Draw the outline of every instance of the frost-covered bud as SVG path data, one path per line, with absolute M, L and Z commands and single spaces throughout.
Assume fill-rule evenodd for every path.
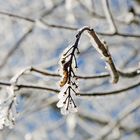
M 62 95 L 66 92 L 69 86 L 71 85 L 67 84 L 61 88 L 60 88 L 60 92 L 59 91 L 58 98 L 60 99 L 60 97 L 62 97 Z M 59 96 L 61 96 L 59 97 Z
M 57 107 L 60 108 L 64 106 L 64 104 L 65 98 L 61 99 L 60 99 L 57 104 Z
M 73 103 L 75 102 L 69 101 L 69 98 L 66 103 L 65 103 L 61 109 L 61 114 L 66 115 L 70 113 L 74 113 L 78 111 L 78 110 L 75 104 Z

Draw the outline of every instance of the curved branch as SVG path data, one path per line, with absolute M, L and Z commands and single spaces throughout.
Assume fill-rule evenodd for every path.
M 124 88 L 117 90 L 105 92 L 100 92 L 86 93 L 77 93 L 77 95 L 82 96 L 100 96 L 113 95 L 119 94 L 125 91 L 131 90 L 139 86 L 140 86 L 140 82 L 137 83 L 132 85 L 125 88 Z

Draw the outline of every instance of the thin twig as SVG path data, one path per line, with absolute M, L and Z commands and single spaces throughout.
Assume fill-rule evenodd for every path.
M 65 0 L 62 0 L 62 1 L 56 4 L 54 4 L 52 8 L 48 10 L 46 10 L 41 14 L 41 18 L 46 17 L 44 16 L 50 15 L 53 11 L 54 13 L 54 10 L 58 8 L 60 5 L 61 7 L 63 3 L 64 5 Z
M 15 14 L 5 11 L 0 11 L 0 14 L 3 15 L 8 16 L 13 18 L 22 19 L 29 22 L 35 22 L 35 20 L 31 18 L 20 15 Z
M 134 35 L 136 34 L 124 33 L 119 32 L 111 33 L 106 33 L 98 31 L 97 32 L 96 30 L 97 34 L 104 36 L 114 36 L 129 37 L 136 38 L 140 38 L 140 35 L 138 34 Z M 3 15 L 4 15 L 12 17 L 19 19 L 25 20 L 29 22 L 32 22 L 33 23 L 37 21 L 37 20 L 27 17 L 23 16 L 10 13 L 6 12 L 0 11 L 0 14 Z M 63 29 L 68 30 L 75 31 L 79 29 L 78 27 L 73 27 L 65 26 L 61 25 L 51 24 L 46 21 L 43 21 L 44 24 L 49 27 L 54 28 Z
M 107 92 L 100 92 L 86 93 L 77 93 L 77 95 L 82 96 L 100 96 L 113 95 L 122 93 L 122 92 L 130 90 L 135 88 L 139 86 L 140 86 L 140 82 L 137 83 L 132 85 L 131 85 L 125 88 L 121 88 L 121 89 Z
M 75 31 L 79 29 L 75 27 L 66 26 L 54 24 L 51 24 L 46 21 L 42 19 L 42 20 L 39 21 L 42 22 L 45 26 L 49 27 L 54 28 L 62 29 Z
M 87 93 L 77 93 L 78 96 L 103 96 L 114 95 L 119 94 L 125 91 L 131 90 L 139 86 L 140 86 L 140 82 L 137 83 L 124 88 L 118 90 L 114 90 L 106 92 L 101 92 Z M 25 89 L 23 88 L 27 89 L 31 89 L 44 90 L 54 92 L 56 93 L 61 92 L 57 89 L 51 88 L 45 86 L 41 86 L 28 84 L 15 84 L 15 86 L 19 89 Z M 11 86 L 11 83 L 10 82 L 6 82 L 0 81 L 0 85 L 3 86 Z
M 31 67 L 30 71 L 32 72 L 36 72 L 41 74 L 44 75 L 54 77 L 59 77 L 61 76 L 57 73 L 53 73 L 45 70 L 38 69 L 34 67 Z M 140 75 L 139 69 L 135 69 L 137 70 L 134 70 L 130 72 L 123 72 L 119 70 L 118 69 L 118 73 L 120 74 L 120 76 L 128 78 L 134 77 Z M 97 75 L 91 76 L 86 76 L 76 75 L 77 78 L 86 80 L 90 79 L 103 78 L 108 77 L 111 75 L 107 73 L 102 73 Z

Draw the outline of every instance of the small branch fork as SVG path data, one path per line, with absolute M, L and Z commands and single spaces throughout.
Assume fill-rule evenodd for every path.
M 139 68 L 133 71 L 129 72 L 123 72 L 119 70 L 117 70 L 114 64 L 110 54 L 106 43 L 102 42 L 101 41 L 94 30 L 95 29 L 91 29 L 88 27 L 84 27 L 79 30 L 78 31 L 75 42 L 63 55 L 61 62 L 61 64 L 63 68 L 63 73 L 64 71 L 66 72 L 64 77 L 62 77 L 66 79 L 65 80 L 64 86 L 66 83 L 67 82 L 77 87 L 77 84 L 71 80 L 71 77 L 73 77 L 81 79 L 91 79 L 109 77 L 111 73 L 112 78 L 112 82 L 115 83 L 119 80 L 119 74 L 120 76 L 129 78 L 137 76 L 140 74 L 140 70 Z M 90 36 L 91 42 L 92 44 L 93 40 L 97 45 L 98 46 L 93 46 L 101 55 L 106 62 L 106 63 L 108 66 L 110 73 L 110 74 L 106 74 L 106 73 L 98 75 L 92 76 L 79 76 L 75 74 L 72 63 L 74 60 L 75 68 L 79 67 L 77 65 L 75 50 L 76 52 L 77 50 L 77 54 L 79 54 L 78 44 L 80 40 L 80 38 L 83 32 L 84 32 L 87 31 L 89 38 Z M 55 92 L 59 92 L 59 90 L 45 87 L 41 87 L 32 85 L 18 85 L 18 80 L 21 76 L 27 72 L 35 72 L 48 76 L 56 77 L 60 77 L 60 75 L 56 73 L 52 73 L 34 68 L 35 67 L 30 67 L 23 70 L 13 77 L 11 81 L 15 85 L 19 88 L 30 88 L 46 90 Z M 101 96 L 114 94 L 128 90 L 133 88 L 139 86 L 139 83 L 136 84 L 126 88 L 115 91 L 106 92 L 100 93 L 92 93 L 86 94 L 82 93 L 78 93 L 75 95 L 86 96 Z M 0 82 L 0 85 L 5 85 L 10 86 L 10 83 L 8 83 Z M 64 62 L 67 61 L 67 63 Z
M 87 31 L 89 38 L 90 36 L 91 42 L 91 43 L 95 42 L 96 44 L 96 46 L 93 45 L 93 48 L 94 46 L 96 50 L 100 53 L 102 57 L 106 62 L 108 68 L 112 78 L 112 83 L 117 83 L 119 79 L 119 74 L 115 66 L 111 56 L 108 49 L 107 44 L 106 44 L 102 42 L 101 41 L 94 30 L 95 29 L 91 29 L 88 27 L 84 27 L 79 30 L 77 35 L 76 36 L 76 40 L 74 44 L 75 45 L 71 45 L 73 46 L 68 49 L 70 50 L 67 50 L 67 52 L 63 54 L 63 57 L 61 63 L 65 63 L 64 66 L 63 64 L 63 69 L 68 72 L 69 79 L 68 82 L 70 82 L 70 78 L 73 73 L 74 78 L 75 76 L 75 75 L 74 71 L 72 67 L 72 61 L 74 57 L 75 63 L 75 68 L 77 68 L 77 63 L 75 55 L 75 53 L 76 49 L 78 54 L 79 53 L 78 44 L 81 36 L 84 31 Z M 65 62 L 67 57 L 69 57 L 69 55 L 70 55 L 70 59 L 69 59 L 66 64 Z M 72 50 L 70 54 L 68 54 L 69 53 L 72 48 Z
M 68 64 L 68 67 L 70 63 L 73 59 L 75 62 L 75 68 L 79 67 L 77 65 L 77 64 L 75 51 L 79 54 L 78 44 L 81 36 L 84 31 L 87 31 L 89 36 L 91 39 L 91 41 L 95 41 L 98 47 L 98 48 L 95 49 L 105 58 L 105 60 L 109 65 L 113 74 L 113 82 L 117 82 L 118 81 L 118 77 L 120 74 L 120 76 L 129 78 L 137 76 L 140 74 L 140 69 L 137 69 L 133 71 L 129 72 L 123 72 L 119 70 L 116 69 L 111 57 L 110 52 L 109 54 L 107 46 L 104 42 L 102 43 L 97 35 L 94 30 L 89 28 L 90 27 L 84 27 L 79 30 L 77 35 L 76 36 L 76 40 L 73 46 L 67 50 L 67 54 L 66 52 L 65 55 L 66 59 L 67 57 L 71 56 Z M 56 77 L 60 77 L 60 75 L 56 73 L 51 73 L 47 71 L 40 70 L 33 67 L 30 67 L 23 70 L 15 76 L 12 79 L 12 83 L 14 80 L 14 84 L 17 89 L 24 88 L 30 88 L 37 89 L 46 90 L 54 92 L 59 92 L 59 90 L 55 89 L 51 89 L 51 88 L 34 85 L 20 85 L 16 83 L 18 83 L 18 79 L 26 72 L 35 72 L 48 76 Z M 91 93 L 78 93 L 75 95 L 86 96 L 99 96 L 110 95 L 118 93 L 131 89 L 140 85 L 138 82 L 137 84 L 130 86 L 126 88 L 114 91 L 107 92 Z M 69 74 L 71 70 L 72 71 L 71 75 L 79 79 L 89 79 L 102 78 L 110 76 L 110 74 L 105 73 L 93 76 L 84 76 L 76 75 L 72 69 L 72 64 L 70 69 L 69 67 Z M 11 86 L 11 84 L 6 82 L 0 82 L 0 86 L 1 85 Z M 72 82 L 70 77 L 69 79 L 69 83 L 71 80 L 72 85 L 73 84 L 77 87 L 76 83 Z M 68 53 L 72 50 L 72 51 L 69 55 Z M 109 59 L 106 59 L 107 58 Z
M 102 43 L 98 36 L 96 34 L 94 30 L 95 29 L 91 29 L 88 27 L 84 27 L 79 30 L 76 36 L 76 40 L 75 40 L 74 44 L 64 50 L 60 59 L 60 74 L 62 78 L 61 79 L 59 86 L 64 89 L 61 89 L 59 95 L 58 94 L 59 101 L 57 104 L 58 107 L 61 108 L 61 113 L 64 114 L 70 113 L 73 109 L 74 112 L 77 111 L 76 106 L 72 97 L 71 93 L 75 93 L 73 94 L 78 95 L 77 92 L 78 86 L 76 82 L 77 78 L 75 74 L 75 72 L 78 67 L 76 57 L 76 51 L 78 55 L 80 52 L 78 47 L 80 39 L 81 36 L 84 31 L 87 31 L 89 38 L 90 36 L 91 42 L 91 43 L 95 42 L 96 43 L 96 47 L 92 44 L 95 49 L 100 53 L 102 57 L 106 62 L 107 68 L 108 68 L 112 78 L 112 83 L 117 83 L 119 79 L 119 75 L 108 49 L 106 44 Z

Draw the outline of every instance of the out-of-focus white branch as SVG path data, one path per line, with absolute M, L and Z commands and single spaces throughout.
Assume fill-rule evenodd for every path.
M 94 140 L 92 139 L 96 140 L 100 140 L 104 139 L 111 134 L 111 132 L 118 127 L 119 127 L 120 123 L 130 115 L 138 109 L 140 108 L 140 99 L 138 99 L 136 100 L 129 105 L 121 111 L 116 120 L 112 120 L 102 129 L 101 130 L 99 134 L 94 138 L 90 138 L 89 140 Z
M 114 20 L 110 9 L 108 0 L 102 0 L 103 7 L 105 15 L 110 26 L 110 31 L 113 33 L 117 32 L 117 28 Z

